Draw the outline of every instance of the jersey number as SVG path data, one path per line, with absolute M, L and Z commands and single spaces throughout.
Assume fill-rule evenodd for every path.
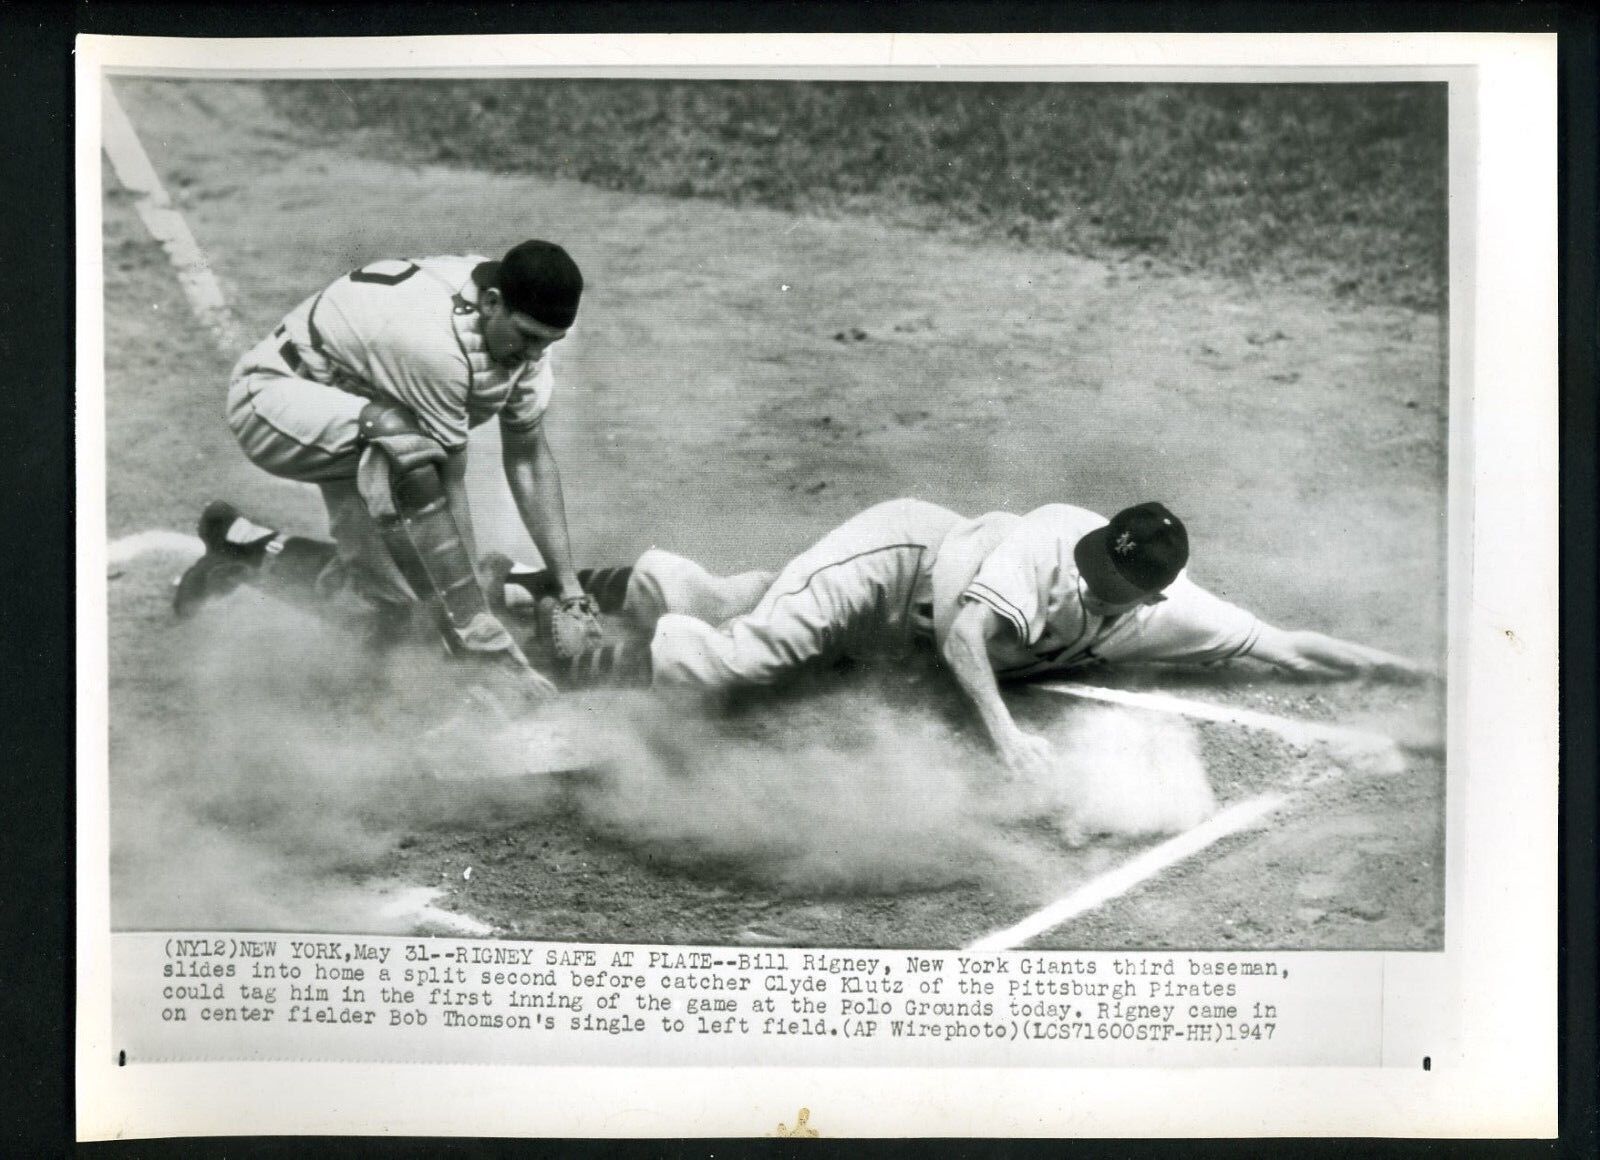
M 419 272 L 420 267 L 413 263 L 406 263 L 404 268 L 396 273 L 375 272 L 371 266 L 355 270 L 348 275 L 350 281 L 354 283 L 394 286 L 403 282 Z M 374 263 L 380 265 L 385 263 Z

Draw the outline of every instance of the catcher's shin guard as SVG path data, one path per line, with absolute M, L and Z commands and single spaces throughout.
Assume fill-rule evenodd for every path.
M 250 520 L 225 501 L 214 501 L 202 512 L 197 531 L 205 549 L 203 556 L 174 581 L 174 612 L 180 617 L 191 617 L 207 602 L 225 595 L 245 584 L 288 598 L 313 596 L 317 579 L 336 553 L 333 545 L 327 542 L 286 535 Z
M 436 465 L 444 458 L 443 449 L 422 431 L 414 416 L 396 404 L 374 402 L 365 407 L 360 417 L 360 439 L 369 458 L 363 466 L 374 480 L 384 481 L 376 498 L 362 489 L 385 546 L 415 594 L 429 607 L 447 646 L 454 654 L 504 656 L 523 669 L 528 666 L 519 649 L 496 618 L 479 583 L 466 543 Z
M 442 490 L 436 498 L 420 506 L 401 509 L 395 516 L 379 519 L 378 525 L 383 541 L 411 588 L 430 608 L 449 647 L 455 652 L 472 651 L 465 633 L 476 616 L 490 614 L 488 603 L 479 585 L 461 532 Z

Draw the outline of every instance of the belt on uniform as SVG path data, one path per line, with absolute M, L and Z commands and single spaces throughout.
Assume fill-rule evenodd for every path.
M 301 375 L 305 367 L 304 361 L 295 343 L 288 337 L 286 328 L 281 324 L 273 333 L 273 338 L 280 338 L 284 340 L 278 348 L 278 354 L 283 361 L 295 374 Z
M 304 371 L 305 363 L 297 346 L 289 336 L 285 324 L 279 324 L 272 337 L 284 339 L 278 350 L 279 355 L 295 374 L 299 375 Z M 307 327 L 312 349 L 325 356 L 323 338 L 315 322 L 316 309 L 320 304 L 322 296 L 319 294 L 311 306 L 307 314 Z

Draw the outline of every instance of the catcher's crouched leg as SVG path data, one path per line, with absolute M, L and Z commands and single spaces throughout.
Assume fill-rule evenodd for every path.
M 373 402 L 360 415 L 360 440 L 363 450 L 357 482 L 387 548 L 410 587 L 432 611 L 441 636 L 455 655 L 486 661 L 514 672 L 525 681 L 528 692 L 546 696 L 552 690 L 546 680 L 533 672 L 516 641 L 490 609 L 437 468 L 447 456 L 442 446 L 425 434 L 408 410 L 393 404 Z

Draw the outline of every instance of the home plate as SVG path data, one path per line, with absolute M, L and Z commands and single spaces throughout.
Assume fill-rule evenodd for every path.
M 197 536 L 161 529 L 151 529 L 126 536 L 108 543 L 106 564 L 113 568 L 127 565 L 146 555 L 168 555 L 191 559 L 196 558 L 204 551 L 204 546 Z
M 485 773 L 508 777 L 580 776 L 589 774 L 606 759 L 606 753 L 590 738 L 579 738 L 573 729 L 558 722 L 532 720 L 506 725 L 497 741 L 496 748 L 504 746 L 509 758 Z

